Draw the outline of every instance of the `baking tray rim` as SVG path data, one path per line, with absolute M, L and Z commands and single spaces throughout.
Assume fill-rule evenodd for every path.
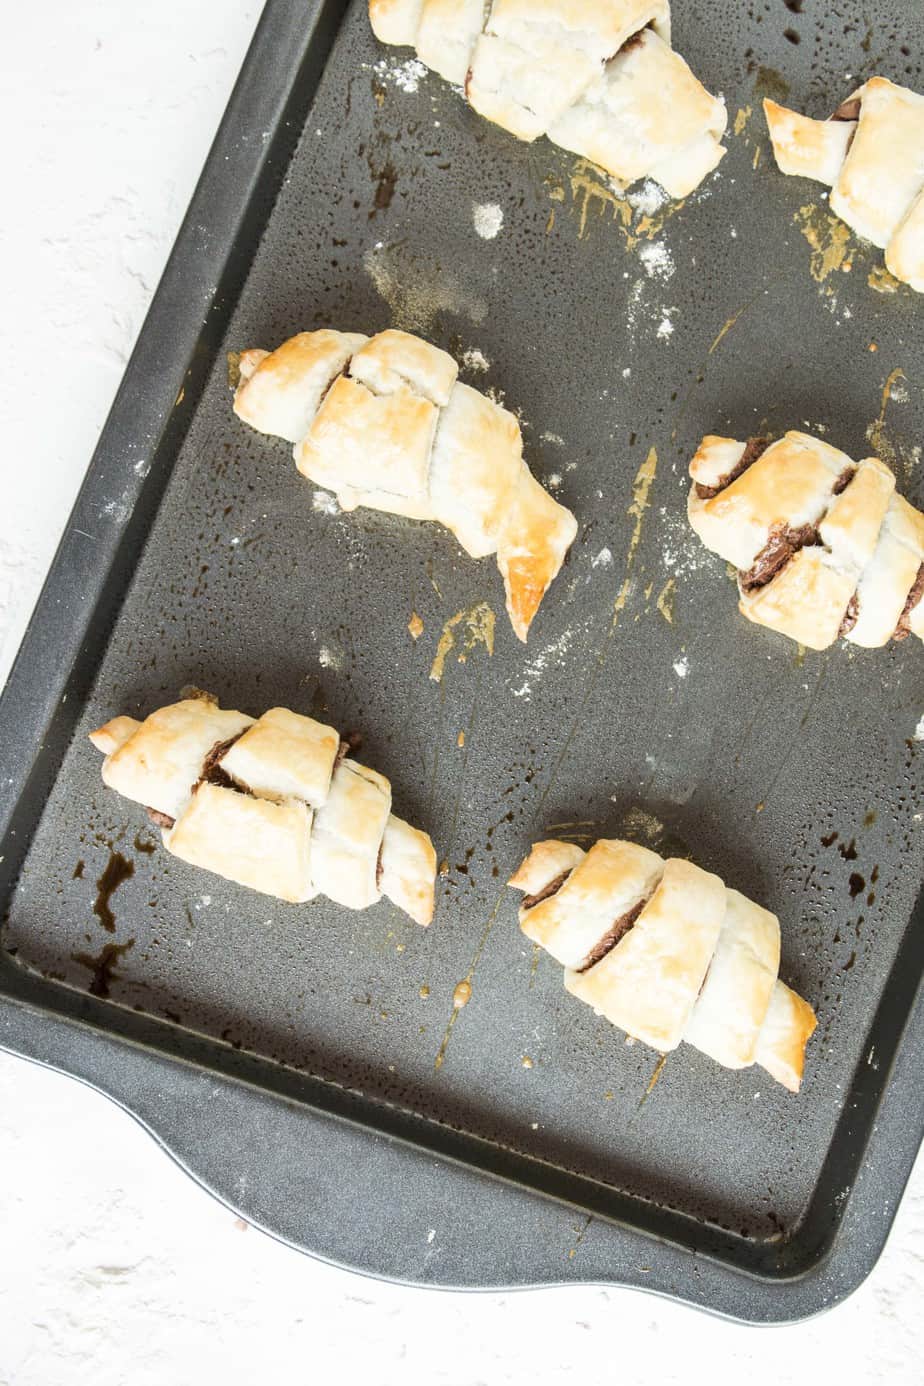
M 214 361 L 214 350 L 252 262 L 248 236 L 268 215 L 303 123 L 294 112 L 308 111 L 348 0 L 313 0 L 309 16 L 300 0 L 267 0 L 260 21 L 0 700 L 0 740 L 6 760 L 0 827 L 6 849 L 0 864 L 0 883 L 8 893 L 30 839 L 16 825 L 33 815 L 24 802 L 41 794 L 71 738 L 82 696 L 97 664 L 89 632 L 113 619 L 123 590 L 118 574 L 131 572 L 129 552 L 152 525 L 171 467 L 157 464 L 175 454 Z M 859 1083 L 864 1109 L 859 1119 L 845 1104 L 806 1215 L 786 1239 L 786 1247 L 809 1243 L 796 1259 L 758 1270 L 724 1255 L 712 1263 L 724 1276 L 749 1279 L 770 1297 L 784 1285 L 818 1279 L 838 1256 L 841 1225 L 856 1203 L 855 1183 L 887 1112 L 900 1103 L 892 1064 L 908 1050 L 901 1037 L 911 1028 L 924 1030 L 924 998 L 918 969 L 901 968 L 903 955 L 924 922 L 922 891 L 870 1028 L 883 1059 L 877 1070 L 858 1068 L 851 1096 Z M 76 1026 L 86 1050 L 115 1039 L 135 1067 L 158 1059 L 169 1064 L 192 1063 L 241 1087 L 240 1058 L 219 1041 L 194 1036 L 198 1058 L 177 1054 L 177 1028 L 154 1018 L 123 1015 L 152 1038 L 131 1038 L 117 1008 L 30 975 L 0 952 L 0 1047 L 80 1077 L 72 1066 L 42 1060 L 30 1016 Z M 924 1133 L 924 1093 L 907 1078 L 905 1097 L 917 1094 L 920 1117 L 897 1124 L 891 1148 L 895 1170 L 886 1214 L 868 1215 L 862 1252 L 839 1299 L 863 1280 L 877 1259 Z M 819 1193 L 839 1138 L 852 1149 L 850 1192 L 836 1195 L 826 1231 L 820 1220 Z M 116 512 L 91 553 L 79 544 L 81 516 L 98 512 L 116 480 L 125 490 L 124 518 Z M 609 1220 L 613 1237 L 645 1238 L 650 1260 L 666 1243 L 638 1223 Z M 268 1071 L 295 1072 L 254 1055 L 265 1081 L 243 1085 L 281 1099 Z M 156 1138 L 173 1152 L 180 1135 L 153 1125 Z M 84 1079 L 137 1115 L 131 1105 L 102 1082 Z M 886 1044 L 878 1038 L 884 1009 L 903 1018 L 888 1024 Z M 433 1141 L 410 1141 L 413 1146 L 452 1159 Z M 125 453 L 134 448 L 134 475 L 125 489 Z M 302 1093 L 298 1100 L 317 1116 L 326 1108 Z M 371 1141 L 386 1128 L 370 1117 L 365 1135 Z M 346 1253 L 342 1265 L 369 1272 L 361 1259 Z M 659 1290 L 671 1297 L 694 1300 L 675 1284 Z M 715 1299 L 704 1307 L 746 1318 Z M 570 1202 L 532 1183 L 532 1195 Z M 680 1239 L 682 1254 L 705 1257 Z M 376 1099 L 363 1099 L 367 1108 L 385 1109 Z M 903 1011 L 893 1005 L 896 992 L 907 1003 Z M 284 1227 L 265 1229 L 287 1241 Z M 413 1116 L 420 1129 L 438 1125 Z M 659 1291 L 653 1273 L 643 1286 Z M 640 1195 L 621 1195 L 644 1207 Z

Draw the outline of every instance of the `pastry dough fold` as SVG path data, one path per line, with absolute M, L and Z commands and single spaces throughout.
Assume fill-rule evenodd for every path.
M 518 913 L 521 930 L 565 965 L 565 988 L 627 1033 L 665 1054 L 685 1040 L 727 1068 L 739 1069 L 757 1063 L 791 1091 L 798 1091 L 803 1073 L 805 1047 L 816 1025 L 813 1009 L 779 980 L 780 928 L 775 916 L 687 860 L 661 859 L 656 853 L 622 840 L 600 840 L 586 852 L 562 841 L 537 842 L 508 884 L 526 894 Z
M 625 185 L 647 176 L 656 180 L 676 199 L 690 194 L 726 153 L 720 142 L 728 122 L 723 100 L 710 96 L 671 45 L 669 0 L 492 0 L 369 0 L 369 15 L 375 35 L 384 43 L 415 46 L 420 61 L 461 87 L 474 110 L 526 142 L 544 135 L 562 147 L 592 161 Z
M 884 250 L 887 268 L 895 277 L 924 293 L 924 96 L 878 76 L 870 79 L 845 103 L 853 119 L 812 120 L 766 99 L 764 107 L 777 164 L 783 173 L 813 178 L 831 187 L 830 209 L 858 234 Z
M 314 482 L 335 492 L 343 510 L 366 506 L 420 520 L 436 520 L 449 528 L 472 558 L 495 554 L 505 583 L 508 613 L 516 633 L 523 641 L 545 593 L 558 572 L 578 529 L 573 514 L 553 499 L 533 477 L 523 459 L 520 427 L 514 415 L 457 379 L 457 366 L 449 355 L 411 334 L 390 329 L 371 338 L 327 331 L 300 334 L 273 352 L 245 351 L 233 408 L 240 418 L 258 430 L 294 440 L 297 470 Z M 293 439 L 295 424 L 303 430 Z
M 102 771 L 104 783 L 155 812 L 166 848 L 184 860 L 253 889 L 296 904 L 322 893 L 349 908 L 363 909 L 385 895 L 420 924 L 429 924 L 433 913 L 436 860 L 430 837 L 391 814 L 391 787 L 388 779 L 348 758 L 335 729 L 284 708 L 272 708 L 257 719 L 218 707 L 216 700 L 202 694 L 158 710 L 142 722 L 121 715 L 90 735 L 91 742 L 106 755 Z
M 739 569 L 740 611 L 752 621 L 777 631 L 813 649 L 825 649 L 842 636 L 860 646 L 879 647 L 910 632 L 924 636 L 924 577 L 924 515 L 896 493 L 894 473 L 877 458 L 865 458 L 855 465 L 847 455 L 811 436 L 793 432 L 763 450 L 746 466 L 754 446 L 708 435 L 690 464 L 692 483 L 688 504 L 689 520 L 704 544 Z

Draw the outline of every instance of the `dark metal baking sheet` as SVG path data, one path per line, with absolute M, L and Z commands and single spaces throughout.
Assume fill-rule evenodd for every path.
M 727 577 L 686 530 L 684 464 L 703 431 L 814 426 L 855 456 L 879 449 L 918 502 L 922 327 L 911 291 L 884 293 L 877 252 L 837 238 L 814 189 L 771 169 L 758 103 L 787 73 L 795 104 L 821 115 L 845 90 L 844 74 L 880 71 L 921 86 L 905 6 L 882 5 L 870 34 L 855 7 L 829 6 L 823 25 L 780 4 L 742 12 L 734 29 L 719 3 L 677 6 L 676 42 L 711 88 L 725 91 L 735 129 L 720 174 L 677 212 L 627 224 L 595 174 L 545 143 L 527 149 L 473 116 L 441 81 L 372 41 L 363 4 L 314 6 L 271 0 L 0 706 L 5 775 L 0 1043 L 98 1084 L 142 1118 L 196 1175 L 254 1220 L 310 1251 L 361 1269 L 424 1283 L 481 1286 L 589 1279 L 638 1284 L 747 1319 L 800 1318 L 847 1293 L 878 1255 L 924 1127 L 924 1098 L 912 1072 L 921 967 L 916 641 L 885 652 L 809 654 L 739 621 Z M 351 329 L 414 327 L 455 352 L 468 379 L 521 409 L 530 464 L 580 516 L 581 535 L 523 650 L 507 627 L 495 568 L 463 560 L 447 534 L 368 512 L 340 517 L 296 475 L 284 447 L 246 431 L 230 416 L 225 353 L 328 323 Z M 118 710 L 146 712 L 189 682 L 211 687 L 227 705 L 311 707 L 364 734 L 364 755 L 393 780 L 398 809 L 430 829 L 446 862 L 434 928 L 422 932 L 384 905 L 360 915 L 282 907 L 168 860 L 132 807 L 104 791 L 86 731 Z M 684 851 L 780 912 L 784 927 L 783 975 L 815 1002 L 821 1020 L 797 1100 L 754 1071 L 730 1075 L 684 1048 L 648 1090 L 655 1059 L 563 994 L 559 968 L 524 945 L 503 880 L 534 837 L 546 833 L 625 834 Z M 447 622 L 485 602 L 498 614 L 493 655 L 458 622 L 440 682 L 428 676 Z M 493 240 L 477 234 L 477 207 L 500 205 L 505 221 Z M 96 885 L 115 861 L 112 933 Z M 456 1013 L 452 990 L 468 977 L 473 999 Z M 416 644 L 405 628 L 414 610 L 426 627 Z

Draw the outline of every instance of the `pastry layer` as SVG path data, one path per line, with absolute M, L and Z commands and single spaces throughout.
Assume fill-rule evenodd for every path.
M 812 120 L 768 100 L 763 103 L 776 159 L 782 173 L 813 178 L 831 187 L 830 208 L 858 234 L 884 250 L 887 268 L 894 276 L 922 293 L 924 286 L 924 96 L 876 75 L 868 80 L 829 120 Z
M 621 840 L 600 840 L 586 852 L 572 844 L 551 840 L 536 843 L 508 884 L 524 893 L 518 916 L 523 932 L 565 965 L 565 988 L 634 1037 L 665 1053 L 684 1040 L 729 1069 L 761 1064 L 781 1083 L 796 1091 L 802 1078 L 805 1046 L 816 1022 L 811 1007 L 778 981 L 780 932 L 777 917 L 689 862 L 662 858 L 649 850 Z
M 520 428 L 514 415 L 457 379 L 457 367 L 451 356 L 410 333 L 388 330 L 371 338 L 325 331 L 302 334 L 271 353 L 255 350 L 244 353 L 234 407 L 240 417 L 256 428 L 294 440 L 296 466 L 305 477 L 335 493 L 343 510 L 366 506 L 418 520 L 437 520 L 449 528 L 472 558 L 495 554 L 505 583 L 508 614 L 518 636 L 523 639 L 576 534 L 576 519 L 533 478 L 523 458 Z
M 877 458 L 863 458 L 857 465 L 844 453 L 811 436 L 793 432 L 768 447 L 763 439 L 743 443 L 710 435 L 704 439 L 690 465 L 689 521 L 705 544 L 738 569 L 741 612 L 751 621 L 786 635 L 811 649 L 825 649 L 841 636 L 858 645 L 876 647 L 911 633 L 924 636 L 924 579 L 918 580 L 924 560 L 924 515 L 896 493 L 894 473 Z
M 526 142 L 542 135 L 595 164 L 626 185 L 644 176 L 657 180 L 673 198 L 686 197 L 715 167 L 726 152 L 720 143 L 728 121 L 723 101 L 709 94 L 671 46 L 669 0 L 475 0 L 369 0 L 372 29 L 382 42 L 416 47 L 419 60 L 461 88 L 474 110 Z
M 429 924 L 433 915 L 436 857 L 429 836 L 391 814 L 391 786 L 386 778 L 346 757 L 347 745 L 333 728 L 284 708 L 271 708 L 258 719 L 220 708 L 214 699 L 204 694 L 158 710 L 142 722 L 119 716 L 91 734 L 92 743 L 105 754 L 103 781 L 143 805 L 163 831 L 164 845 L 176 856 L 233 881 L 290 902 L 303 902 L 322 892 L 348 908 L 363 908 L 385 895 L 421 924 Z

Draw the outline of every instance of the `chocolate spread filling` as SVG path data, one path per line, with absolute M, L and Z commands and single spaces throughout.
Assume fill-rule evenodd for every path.
M 643 43 L 646 30 L 644 27 L 628 37 L 617 51 L 618 54 L 624 54 L 639 46 Z
M 341 738 L 335 758 L 333 768 L 334 772 L 340 766 L 344 759 L 359 749 L 362 743 L 362 734 L 357 732 L 353 732 Z
M 862 103 L 860 97 L 854 97 L 843 102 L 829 119 L 836 121 L 856 121 L 859 117 Z
M 745 571 L 739 571 L 739 581 L 743 591 L 750 592 L 767 585 L 801 548 L 817 544 L 820 539 L 815 525 L 808 524 L 794 528 L 781 525 L 772 527 L 767 543 L 757 556 L 751 568 Z
M 377 890 L 381 890 L 381 886 L 383 871 L 382 849 L 382 845 L 380 845 L 376 862 L 376 873 L 375 878 Z
M 148 807 L 145 810 L 150 820 L 154 825 L 164 829 L 169 830 L 173 828 L 175 824 L 175 819 L 164 813 L 152 808 Z
M 859 602 L 857 594 L 855 593 L 849 603 L 841 623 L 838 634 L 839 638 L 843 638 L 853 629 L 857 622 L 859 615 Z
M 607 955 L 633 927 L 642 911 L 648 903 L 649 897 L 640 901 L 616 921 L 585 957 L 577 970 L 581 972 L 587 971 Z
M 747 470 L 766 450 L 770 445 L 771 440 L 767 438 L 755 437 L 748 440 L 739 462 L 713 486 L 709 486 L 703 483 L 696 483 L 696 493 L 700 499 L 707 500 L 711 499 L 722 491 Z
M 853 478 L 855 474 L 855 468 L 851 466 L 844 469 L 839 476 L 833 488 L 833 495 L 837 496 L 842 493 Z
M 910 616 L 913 609 L 924 596 L 924 563 L 919 568 L 917 576 L 909 594 L 895 630 L 893 637 L 896 641 L 904 640 L 910 633 Z
M 232 789 L 249 795 L 251 790 L 238 782 L 221 767 L 220 761 L 245 732 L 241 731 L 234 736 L 222 742 L 215 743 L 205 758 L 199 778 L 193 787 L 193 793 L 205 782 L 220 787 Z
M 567 870 L 552 880 L 544 887 L 534 894 L 524 896 L 520 906 L 525 910 L 530 910 L 545 900 L 550 898 L 558 892 L 571 874 L 571 870 Z

